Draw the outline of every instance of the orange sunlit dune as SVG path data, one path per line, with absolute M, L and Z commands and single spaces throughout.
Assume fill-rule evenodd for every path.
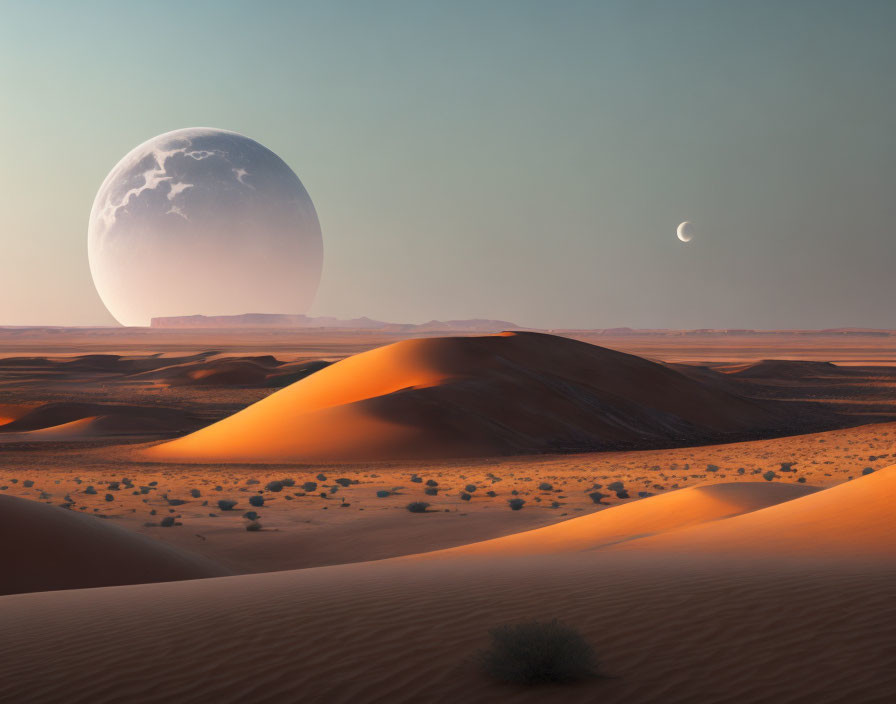
M 813 494 L 729 519 L 718 524 L 700 525 L 684 530 L 646 538 L 632 542 L 630 549 L 651 551 L 664 554 L 708 554 L 809 557 L 815 556 L 836 557 L 874 556 L 891 560 L 896 556 L 896 523 L 894 519 L 893 502 L 896 497 L 896 465 Z
M 456 555 L 521 555 L 552 554 L 593 550 L 614 545 L 623 546 L 628 542 L 647 536 L 717 521 L 795 499 L 816 492 L 816 488 L 808 486 L 751 482 L 737 482 L 680 489 L 632 503 L 621 505 L 541 528 L 425 555 L 429 557 Z
M 208 462 L 276 462 L 453 457 L 604 448 L 627 442 L 651 443 L 678 442 L 774 428 L 781 420 L 781 413 L 770 405 L 750 400 L 647 360 L 562 337 L 535 333 L 508 333 L 504 335 L 406 340 L 352 356 L 328 367 L 207 428 L 150 449 L 147 454 L 157 460 Z

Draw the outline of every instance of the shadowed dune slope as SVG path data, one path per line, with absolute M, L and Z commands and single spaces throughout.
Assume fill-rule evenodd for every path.
M 816 492 L 817 488 L 794 484 L 743 482 L 733 482 L 677 490 L 611 508 L 537 529 L 410 558 L 470 555 L 528 555 L 586 551 L 617 544 L 651 535 L 728 518 L 792 500 Z
M 694 556 L 661 559 L 620 551 L 430 560 L 394 560 L 164 584 L 0 597 L 0 621 L 14 638 L 0 640 L 0 700 L 43 704 L 70 701 L 74 691 L 82 700 L 98 703 L 123 701 L 196 703 L 253 701 L 261 704 L 294 701 L 332 704 L 366 702 L 525 702 L 711 704 L 889 702 L 896 696 L 896 601 L 892 597 L 894 563 L 858 564 L 829 558 L 810 566 L 783 561 L 743 565 L 735 559 Z M 532 618 L 573 623 L 595 647 L 602 672 L 612 676 L 574 686 L 521 688 L 497 684 L 483 677 L 472 660 L 494 626 Z M 52 643 L 52 669 L 34 666 L 45 658 L 47 646 Z
M 641 358 L 562 337 L 533 333 L 505 333 L 491 336 L 407 340 L 343 359 L 223 420 L 186 437 L 151 448 L 148 454 L 155 459 L 203 462 L 270 462 L 308 460 L 432 458 L 596 449 L 704 441 L 777 428 L 786 416 L 772 405 L 749 400 L 689 378 L 669 368 Z
M 28 442 L 34 440 L 72 440 L 122 436 L 167 436 L 197 427 L 199 421 L 188 413 L 171 408 L 78 402 L 53 402 L 39 406 L 0 426 L 0 442 Z
M 851 557 L 871 556 L 893 560 L 896 556 L 896 466 L 892 466 L 816 493 L 713 524 L 707 524 L 637 540 L 625 546 L 626 550 L 648 550 L 663 554 L 779 555 L 797 557 L 826 556 Z
M 71 589 L 204 578 L 227 574 L 226 570 L 199 556 L 192 555 L 149 538 L 112 525 L 98 518 L 38 502 L 0 495 L 0 594 Z

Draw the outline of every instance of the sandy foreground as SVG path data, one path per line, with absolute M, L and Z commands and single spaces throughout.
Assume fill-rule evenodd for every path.
M 727 337 L 730 348 L 705 338 L 624 338 L 665 360 L 700 361 L 704 345 L 721 364 L 685 370 L 699 381 L 729 374 L 732 389 L 759 399 L 829 406 L 848 418 L 838 430 L 693 447 L 452 459 L 257 463 L 159 461 L 151 456 L 170 428 L 189 433 L 271 395 L 270 374 L 298 373 L 309 361 L 334 360 L 383 342 L 354 335 L 310 343 L 260 335 L 252 351 L 275 350 L 289 367 L 256 360 L 222 360 L 208 348 L 184 348 L 173 334 L 171 350 L 110 333 L 105 350 L 159 350 L 179 361 L 174 375 L 157 357 L 43 359 L 0 368 L 0 422 L 17 424 L 0 445 L 0 619 L 0 702 L 536 702 L 855 703 L 896 701 L 896 460 L 892 370 L 864 366 L 854 371 L 752 362 L 768 357 L 768 339 Z M 594 647 L 605 677 L 570 686 L 525 688 L 492 682 L 475 665 L 490 628 L 522 620 L 555 618 L 577 627 Z M 894 363 L 889 337 L 834 337 L 831 350 L 818 350 L 818 340 L 794 335 L 776 338 L 779 352 L 849 364 Z M 242 375 L 238 385 L 190 386 L 208 371 Z M 129 414 L 109 414 L 108 403 L 130 404 Z M 425 514 L 405 510 L 412 500 L 430 504 Z
M 0 698 L 16 701 L 90 701 L 296 701 L 329 702 L 377 701 L 842 702 L 887 702 L 896 694 L 896 571 L 891 513 L 881 513 L 885 501 L 873 502 L 863 525 L 851 519 L 870 497 L 895 495 L 896 467 L 833 488 L 787 499 L 772 485 L 735 485 L 725 498 L 737 515 L 682 528 L 654 525 L 655 536 L 627 535 L 606 546 L 599 530 L 590 546 L 580 543 L 588 527 L 573 532 L 574 550 L 522 556 L 496 542 L 483 555 L 449 553 L 283 572 L 144 585 L 12 595 L 0 598 L 0 620 L 15 637 L 0 645 Z M 487 641 L 487 628 L 525 618 L 558 618 L 578 627 L 596 647 L 606 678 L 567 687 L 520 688 L 488 682 L 471 661 Z M 834 502 L 842 506 L 829 522 L 840 527 L 841 541 L 871 546 L 860 555 L 844 550 L 829 551 L 800 526 L 812 525 Z M 736 532 L 742 543 L 721 555 L 688 533 L 725 536 L 728 524 L 749 519 L 754 525 Z M 682 512 L 712 514 L 719 492 L 687 488 Z M 800 554 L 754 549 L 770 528 L 791 536 L 790 547 L 801 546 Z M 606 522 L 627 509 L 644 512 L 673 493 L 589 516 Z M 678 543 L 677 551 L 637 547 L 658 537 Z M 534 531 L 531 542 L 539 544 L 539 532 L 557 532 L 560 524 Z

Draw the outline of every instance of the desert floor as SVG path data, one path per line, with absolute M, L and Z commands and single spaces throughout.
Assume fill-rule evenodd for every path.
M 853 375 L 750 380 L 757 397 L 820 402 L 856 413 L 854 426 L 818 432 L 696 447 L 453 460 L 263 465 L 161 463 L 149 461 L 143 451 L 160 440 L 139 434 L 118 438 L 81 436 L 11 436 L 0 444 L 0 494 L 104 518 L 101 524 L 122 529 L 114 549 L 129 550 L 126 536 L 138 534 L 178 556 L 203 579 L 26 593 L 0 596 L 0 621 L 9 637 L 0 648 L 0 700 L 20 702 L 399 701 L 818 702 L 891 702 L 896 698 L 896 468 L 896 408 L 893 398 L 896 347 L 889 337 L 803 337 L 783 332 L 779 337 L 587 339 L 673 363 L 724 372 L 770 358 L 832 361 L 856 371 Z M 373 335 L 215 337 L 64 335 L 51 331 L 3 340 L 0 357 L 33 360 L 0 367 L 0 425 L 48 403 L 120 403 L 185 411 L 198 425 L 220 419 L 274 391 L 252 386 L 180 386 L 118 374 L 104 362 L 52 370 L 33 359 L 64 361 L 94 354 L 230 357 L 269 354 L 293 364 L 333 360 L 392 340 Z M 494 626 L 532 618 L 559 619 L 578 627 L 594 646 L 606 678 L 567 687 L 522 688 L 490 682 L 472 662 Z M 29 540 L 17 532 L 31 517 L 4 521 L 0 556 L 40 565 L 50 553 L 10 551 Z M 430 504 L 426 513 L 410 513 L 405 506 L 420 500 Z M 510 510 L 509 499 L 524 499 L 522 510 Z

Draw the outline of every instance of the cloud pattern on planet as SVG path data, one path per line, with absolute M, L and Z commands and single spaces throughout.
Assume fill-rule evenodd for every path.
M 275 154 L 257 142 L 237 133 L 209 128 L 190 128 L 163 134 L 135 148 L 121 160 L 105 179 L 96 197 L 90 217 L 88 246 L 91 270 L 99 294 L 114 317 L 125 325 L 148 325 L 151 317 L 194 314 L 229 315 L 251 312 L 278 313 L 306 313 L 318 289 L 322 264 L 322 240 L 317 214 L 305 188 L 292 170 Z

